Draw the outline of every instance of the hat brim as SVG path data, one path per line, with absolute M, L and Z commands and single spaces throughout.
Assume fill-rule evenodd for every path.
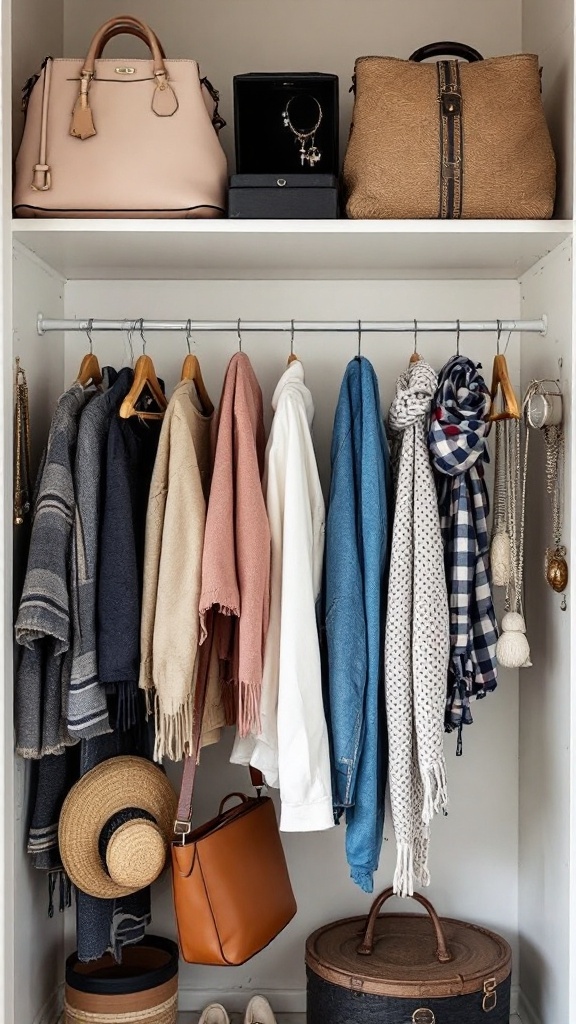
M 99 898 L 114 898 L 129 895 L 141 888 L 118 885 L 107 873 L 99 853 L 99 839 L 102 829 L 113 815 L 127 808 L 136 807 L 148 812 L 155 820 L 165 839 L 168 854 L 176 814 L 177 798 L 165 774 L 158 766 L 143 758 L 132 756 L 117 756 L 103 762 L 87 773 L 73 786 L 64 802 L 59 821 L 59 845 L 63 865 L 70 879 L 80 891 Z

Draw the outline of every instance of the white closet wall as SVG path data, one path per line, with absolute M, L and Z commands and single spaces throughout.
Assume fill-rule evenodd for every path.
M 570 761 L 572 652 L 570 622 L 571 599 L 568 591 L 565 611 L 562 596 L 554 593 L 544 579 L 543 550 L 551 541 L 551 507 L 545 484 L 544 440 L 537 431 L 531 433 L 528 483 L 525 579 L 526 613 L 533 668 L 520 671 L 520 824 L 519 896 L 520 982 L 523 998 L 544 1021 L 570 1021 L 570 994 L 560 979 L 572 974 L 574 962 L 571 946 L 569 908 L 574 855 L 571 815 L 571 765 Z M 524 335 L 521 346 L 522 390 L 535 378 L 560 379 L 565 398 L 573 393 L 573 361 L 571 350 L 572 299 L 571 288 L 573 269 L 569 242 L 522 279 L 522 316 L 530 316 L 545 303 L 549 318 L 547 341 Z M 565 528 L 568 532 L 573 505 L 573 410 L 565 399 L 566 425 Z

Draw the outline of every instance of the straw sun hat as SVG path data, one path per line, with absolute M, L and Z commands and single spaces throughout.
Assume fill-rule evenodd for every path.
M 72 882 L 83 892 L 99 898 L 114 898 L 131 894 L 152 883 L 162 871 L 166 863 L 168 847 L 173 835 L 177 798 L 164 772 L 148 760 L 132 756 L 117 756 L 103 762 L 87 773 L 72 788 L 63 805 L 59 823 L 59 845 L 63 865 Z

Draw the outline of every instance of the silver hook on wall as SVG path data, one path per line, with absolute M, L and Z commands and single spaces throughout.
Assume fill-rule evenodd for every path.
M 186 323 L 186 339 L 188 354 L 191 354 L 191 319 L 188 319 Z
M 241 318 L 238 318 L 237 325 L 238 347 L 240 353 L 242 353 L 242 343 L 241 328 L 240 330 L 241 324 Z
M 500 355 L 500 344 L 502 329 L 501 321 L 497 319 L 497 355 Z
M 146 353 L 146 340 L 143 332 L 144 318 L 140 318 L 140 335 L 142 342 L 142 347 L 143 355 L 147 354 Z

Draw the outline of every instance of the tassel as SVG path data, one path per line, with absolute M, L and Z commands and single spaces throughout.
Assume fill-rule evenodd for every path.
M 70 129 L 70 135 L 81 140 L 85 140 L 97 134 L 94 124 L 91 108 L 89 102 L 88 92 L 90 84 L 90 77 L 83 77 L 81 83 L 81 90 L 73 109 L 72 118 Z

